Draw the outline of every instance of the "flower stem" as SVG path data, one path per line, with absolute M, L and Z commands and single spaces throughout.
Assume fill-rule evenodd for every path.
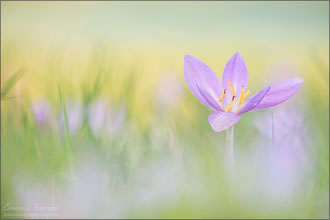
M 226 166 L 231 167 L 233 162 L 234 152 L 234 126 L 232 126 L 226 130 Z
M 271 145 L 273 149 L 274 145 L 274 124 L 273 111 L 271 112 L 272 122 L 272 145 Z

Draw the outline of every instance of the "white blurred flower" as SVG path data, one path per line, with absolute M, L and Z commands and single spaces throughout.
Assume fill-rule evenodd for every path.
M 178 168 L 172 162 L 167 159 L 156 164 L 152 164 L 152 166 L 147 166 L 138 171 L 134 182 L 134 186 L 133 193 L 135 200 L 134 206 L 139 209 L 140 208 L 152 207 L 154 209 L 166 209 L 174 206 L 178 200 L 180 196 L 180 192 L 182 185 L 182 179 Z
M 94 135 L 99 136 L 97 135 L 111 136 L 116 135 L 123 126 L 125 119 L 126 111 L 123 105 L 117 106 L 119 107 L 114 107 L 110 108 L 110 107 L 104 100 L 100 99 L 99 99 L 92 102 L 89 107 L 88 118 L 89 124 L 94 134 Z
M 28 210 L 23 210 L 24 213 L 33 218 L 32 214 L 36 214 L 35 210 L 32 209 L 37 205 L 41 207 L 54 207 L 57 209 L 53 211 L 45 211 L 38 218 L 63 218 L 67 219 L 72 218 L 124 218 L 125 204 L 125 200 L 121 198 L 120 193 L 115 193 L 112 189 L 110 177 L 109 173 L 97 165 L 89 163 L 82 164 L 77 166 L 74 173 L 60 181 L 61 184 L 51 183 L 53 184 L 42 183 L 26 177 L 22 177 L 16 181 L 16 191 L 18 199 L 18 203 L 22 206 L 28 208 Z
M 69 133 L 72 135 L 80 129 L 82 125 L 83 121 L 84 114 L 84 110 L 82 105 L 80 101 L 76 100 L 68 100 L 65 105 L 66 109 L 68 126 L 69 130 Z M 65 123 L 64 113 L 63 106 L 60 115 L 60 121 L 61 131 L 63 131 Z

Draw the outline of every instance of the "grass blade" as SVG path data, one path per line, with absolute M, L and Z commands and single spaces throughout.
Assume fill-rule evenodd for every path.
M 24 72 L 23 68 L 21 68 L 15 72 L 4 84 L 4 86 L 2 86 L 1 93 L 1 98 L 7 97 L 6 96 L 13 87 L 18 80 L 22 77 L 25 71 Z

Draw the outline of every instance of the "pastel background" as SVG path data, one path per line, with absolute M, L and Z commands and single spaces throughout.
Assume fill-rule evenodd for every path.
M 85 2 L 1 2 L 1 217 L 10 218 L 196 218 L 329 218 L 329 2 L 290 2 L 93 2 Z M 235 127 L 235 170 L 229 175 L 225 171 L 223 161 L 225 133 L 215 133 L 208 124 L 207 118 L 210 111 L 195 99 L 185 83 L 183 73 L 183 59 L 185 54 L 193 55 L 209 65 L 220 78 L 226 62 L 237 51 L 241 52 L 249 71 L 249 88 L 253 94 L 268 85 L 296 77 L 304 78 L 304 83 L 296 95 L 285 103 L 270 109 L 246 114 Z M 54 208 L 51 210 L 40 210 L 40 206 Z

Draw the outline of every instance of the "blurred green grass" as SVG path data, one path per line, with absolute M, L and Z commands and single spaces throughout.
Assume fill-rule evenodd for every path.
M 166 155 L 172 155 L 170 144 L 170 137 L 168 132 L 172 132 L 179 143 L 174 146 L 175 150 L 182 153 L 184 163 L 197 165 L 208 190 L 199 195 L 199 202 L 189 194 L 183 195 L 178 203 L 174 208 L 164 211 L 152 211 L 148 209 L 141 209 L 128 213 L 129 217 L 146 218 L 215 218 L 219 217 L 226 218 L 264 218 L 268 217 L 285 218 L 289 216 L 293 218 L 318 216 L 323 212 L 319 205 L 319 198 L 327 194 L 329 185 L 328 122 L 328 103 L 319 101 L 321 94 L 327 96 L 327 88 L 319 86 L 317 81 L 305 79 L 305 84 L 297 96 L 301 100 L 297 102 L 306 115 L 306 125 L 311 126 L 313 131 L 310 135 L 312 147 L 311 153 L 316 163 L 316 178 L 313 182 L 310 192 L 306 192 L 306 199 L 287 210 L 280 213 L 264 212 L 257 207 L 246 208 L 246 204 L 240 201 L 240 196 L 230 191 L 230 187 L 224 183 L 223 171 L 219 171 L 217 153 L 216 149 L 224 143 L 224 133 L 217 134 L 211 130 L 206 119 L 210 111 L 203 107 L 185 88 L 185 95 L 178 105 L 168 111 L 160 112 L 153 108 L 152 99 L 147 92 L 141 96 L 134 96 L 140 82 L 135 78 L 134 74 L 141 74 L 136 69 L 120 83 L 119 95 L 113 97 L 113 87 L 118 86 L 118 81 L 110 81 L 113 76 L 110 70 L 105 69 L 97 75 L 94 71 L 89 72 L 89 83 L 82 84 L 80 90 L 76 91 L 69 87 L 61 86 L 62 80 L 58 82 L 62 95 L 45 96 L 54 103 L 54 107 L 59 111 L 64 107 L 63 103 L 72 93 L 81 94 L 82 105 L 87 107 L 91 101 L 107 91 L 107 99 L 113 99 L 125 103 L 128 109 L 126 127 L 122 133 L 109 142 L 105 142 L 92 135 L 86 118 L 78 133 L 71 139 L 66 127 L 66 136 L 70 139 L 65 141 L 58 132 L 51 130 L 41 131 L 36 124 L 30 109 L 31 99 L 28 93 L 22 93 L 18 92 L 14 99 L 2 99 L 2 127 L 1 131 L 2 151 L 2 201 L 16 201 L 14 183 L 18 175 L 25 173 L 33 176 L 47 185 L 54 178 L 58 181 L 75 172 L 75 165 L 83 154 L 87 158 L 94 155 L 110 170 L 116 169 L 115 185 L 129 184 L 129 179 L 136 171 L 137 167 L 141 166 L 148 161 L 156 161 Z M 249 151 L 253 149 L 253 140 L 261 134 L 251 125 L 260 112 L 253 112 L 246 116 L 235 128 L 235 146 Z M 137 130 L 129 130 L 129 124 L 137 125 Z M 143 101 L 143 106 L 138 102 L 142 99 L 148 99 Z M 155 131 L 160 132 L 161 136 L 156 136 Z M 23 78 L 15 84 L 23 83 Z M 153 127 L 150 118 L 155 121 Z M 217 204 L 223 204 L 220 209 Z

